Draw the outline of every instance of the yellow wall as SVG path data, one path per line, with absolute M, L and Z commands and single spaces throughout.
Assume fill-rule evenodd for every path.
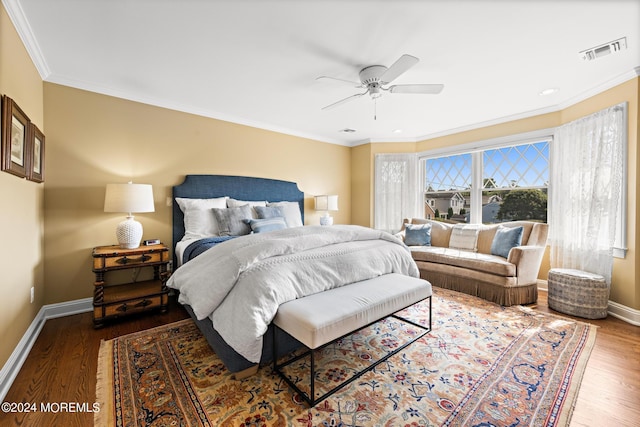
M 560 111 L 537 116 L 421 141 L 415 144 L 415 151 L 420 152 L 533 131 L 558 126 L 616 104 L 627 101 L 628 105 L 628 143 L 627 236 L 628 253 L 625 259 L 615 259 L 610 300 L 634 309 L 640 309 L 640 271 L 636 267 L 640 259 L 636 249 L 636 244 L 640 231 L 637 226 L 638 220 L 638 201 L 636 196 L 640 178 L 637 169 L 640 154 L 637 149 L 640 114 L 638 106 L 640 98 L 640 79 L 635 78 L 593 97 Z M 367 144 L 354 148 L 352 158 L 352 170 L 357 181 L 352 182 L 352 191 L 353 195 L 368 194 L 366 198 L 361 195 L 360 203 L 353 205 L 355 219 L 357 211 L 358 224 L 373 226 L 373 166 L 376 153 L 395 153 L 411 151 L 406 144 Z M 546 279 L 549 268 L 549 258 L 547 250 L 538 278 Z M 367 176 L 371 178 L 367 181 L 363 178 Z
M 38 184 L 0 171 L 0 193 L 2 200 L 0 207 L 0 234 L 2 241 L 0 248 L 0 270 L 2 274 L 0 282 L 0 366 L 4 365 L 41 307 L 44 299 L 43 258 L 43 198 L 44 184 Z M 12 98 L 37 126 L 46 133 L 43 121 L 42 81 L 8 17 L 4 7 L 0 6 L 0 92 Z M 30 304 L 30 289 L 35 285 L 35 302 Z
M 115 243 L 115 228 L 125 215 L 103 213 L 105 184 L 129 181 L 153 184 L 156 212 L 135 215 L 144 227 L 144 238 L 158 238 L 171 245 L 171 208 L 166 206 L 166 198 L 171 195 L 171 187 L 182 182 L 185 174 L 224 174 L 253 176 L 295 181 L 305 194 L 305 223 L 319 224 L 319 214 L 313 210 L 313 196 L 319 194 L 339 194 L 339 211 L 333 214 L 336 223 L 349 223 L 351 216 L 351 160 L 350 148 L 281 134 L 165 109 L 45 82 L 44 93 L 47 133 L 47 168 L 45 200 L 45 245 L 46 303 L 54 303 L 92 296 L 91 247 Z

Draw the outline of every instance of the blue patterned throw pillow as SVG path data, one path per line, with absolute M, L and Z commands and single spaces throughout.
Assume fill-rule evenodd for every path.
M 512 248 L 520 245 L 522 240 L 523 230 L 523 226 L 515 227 L 506 227 L 500 226 L 496 232 L 491 247 L 491 254 L 507 258 L 510 250 Z
M 431 224 L 406 224 L 405 231 L 405 244 L 408 246 L 431 246 Z
M 273 218 L 259 219 L 250 219 L 244 220 L 251 228 L 254 233 L 260 233 L 282 229 L 287 228 L 284 218 L 280 217 L 271 217 Z

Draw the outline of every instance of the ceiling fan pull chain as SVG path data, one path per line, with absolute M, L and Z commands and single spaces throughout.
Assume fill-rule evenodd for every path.
M 374 121 L 377 120 L 377 98 L 374 98 Z

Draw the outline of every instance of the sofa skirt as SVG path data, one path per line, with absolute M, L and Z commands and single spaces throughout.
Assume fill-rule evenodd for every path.
M 518 286 L 516 277 L 503 277 L 456 267 L 417 261 L 421 277 L 435 286 L 460 292 L 479 297 L 503 306 L 522 305 L 531 304 L 537 302 L 538 294 L 537 282 L 530 284 Z M 438 271 L 443 268 L 442 272 Z

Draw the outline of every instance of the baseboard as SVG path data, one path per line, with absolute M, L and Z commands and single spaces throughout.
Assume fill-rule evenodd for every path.
M 93 297 L 55 304 L 45 305 L 41 308 L 0 372 L 0 402 L 3 401 L 17 375 L 25 361 L 45 323 L 49 319 L 77 314 L 87 312 L 93 310 Z
M 608 314 L 619 319 L 636 326 L 640 326 L 640 311 L 609 300 L 607 310 Z M 548 292 L 548 288 L 547 281 L 538 279 L 538 289 Z
M 619 319 L 636 326 L 640 326 L 640 310 L 636 310 L 618 303 L 609 300 L 608 305 L 608 314 Z

